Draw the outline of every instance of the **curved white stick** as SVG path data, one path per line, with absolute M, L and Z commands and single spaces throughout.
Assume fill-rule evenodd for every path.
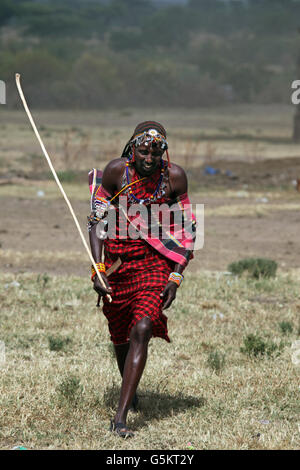
M 29 119 L 35 134 L 39 142 L 43 152 L 46 158 L 52 173 L 59 188 L 68 206 L 77 228 L 85 248 L 93 265 L 98 277 L 100 282 L 104 288 L 106 288 L 105 284 L 102 278 L 94 260 L 86 241 L 81 229 L 77 218 L 74 212 L 70 202 L 62 186 L 53 166 L 50 158 L 39 134 L 31 114 L 29 109 L 21 87 L 20 80 L 20 74 L 15 74 L 17 88 L 25 109 L 27 115 Z M 110 302 L 112 301 L 111 297 L 107 293 L 107 297 Z

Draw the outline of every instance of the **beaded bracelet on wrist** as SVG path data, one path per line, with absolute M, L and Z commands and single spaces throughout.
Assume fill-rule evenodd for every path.
M 171 281 L 177 284 L 178 288 L 180 286 L 182 281 L 183 281 L 184 277 L 180 273 L 172 272 L 169 276 L 168 281 Z
M 101 272 L 105 273 L 106 272 L 105 265 L 104 263 L 96 263 L 96 267 L 97 266 L 99 272 L 101 273 Z M 91 276 L 91 280 L 93 281 L 96 274 L 96 269 L 95 271 L 93 264 L 91 267 L 91 271 L 92 275 Z

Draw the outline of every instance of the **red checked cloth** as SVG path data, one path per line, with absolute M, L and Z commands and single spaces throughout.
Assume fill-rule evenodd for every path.
M 151 318 L 152 324 L 152 336 L 162 338 L 169 342 L 167 323 L 167 317 L 163 314 L 162 309 L 163 300 L 160 295 L 167 283 L 170 272 L 173 270 L 174 264 L 148 246 L 141 240 L 137 240 L 142 246 L 139 247 L 140 255 L 142 250 L 145 256 L 144 259 L 137 260 L 125 261 L 116 272 L 109 277 L 109 282 L 112 289 L 112 302 L 110 303 L 104 298 L 103 312 L 107 319 L 112 342 L 117 345 L 128 342 L 131 329 L 138 321 L 145 317 Z M 128 245 L 134 244 L 132 239 Z M 111 264 L 108 258 L 107 265 Z
M 172 239 L 164 240 L 144 238 L 135 240 L 128 238 L 124 240 L 118 237 L 119 230 L 117 222 L 117 237 L 113 239 L 108 238 L 104 241 L 105 251 L 105 264 L 107 270 L 119 256 L 123 259 L 122 265 L 109 278 L 109 283 L 112 289 L 112 303 L 108 302 L 106 298 L 103 299 L 103 312 L 107 319 L 112 342 L 117 345 L 128 342 L 132 327 L 140 320 L 145 317 L 151 318 L 152 324 L 152 336 L 162 338 L 169 342 L 167 323 L 167 318 L 162 311 L 163 300 L 160 296 L 168 281 L 169 275 L 173 271 L 176 262 L 186 265 L 191 253 Z M 112 197 L 101 185 L 101 173 L 94 170 L 90 173 L 91 207 L 92 211 L 96 211 L 97 199 L 102 197 L 110 199 Z M 144 199 L 150 196 L 156 188 L 159 174 L 159 170 L 151 179 L 135 184 L 133 191 L 137 198 Z M 160 204 L 169 201 L 163 197 L 159 200 Z M 184 195 L 179 202 L 186 202 Z M 136 175 L 133 180 L 137 179 Z

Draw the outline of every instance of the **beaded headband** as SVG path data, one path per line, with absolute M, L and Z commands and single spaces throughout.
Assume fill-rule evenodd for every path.
M 154 121 L 146 121 L 136 126 L 135 132 L 131 138 L 127 143 L 122 153 L 121 157 L 129 159 L 133 164 L 135 160 L 135 148 L 139 147 L 142 144 L 153 146 L 159 145 L 162 150 L 167 152 L 166 153 L 168 161 L 168 167 L 171 167 L 169 154 L 168 153 L 168 143 L 166 139 L 166 133 L 162 125 Z
M 143 144 L 147 146 L 149 145 L 151 146 L 154 144 L 159 144 L 162 150 L 167 150 L 168 148 L 168 143 L 164 136 L 162 136 L 159 132 L 154 129 L 150 129 L 148 130 L 143 132 L 134 136 L 134 138 L 129 143 L 137 147 Z
M 165 137 L 158 132 L 157 130 L 153 129 L 148 130 L 134 136 L 134 138 L 130 140 L 129 145 L 132 149 L 132 153 L 130 159 L 133 163 L 135 160 L 135 148 L 143 144 L 146 146 L 154 146 L 159 145 L 162 151 L 166 151 L 168 162 L 168 167 L 170 167 L 170 160 L 168 152 L 168 143 Z

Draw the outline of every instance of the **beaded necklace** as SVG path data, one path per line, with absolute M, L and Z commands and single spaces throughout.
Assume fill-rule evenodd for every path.
M 129 196 L 136 202 L 140 204 L 147 204 L 154 201 L 158 192 L 159 192 L 163 180 L 165 169 L 165 165 L 163 160 L 161 158 L 161 172 L 157 187 L 156 188 L 154 192 L 148 197 L 144 199 L 141 199 L 135 196 L 130 186 L 130 184 L 134 184 L 134 182 L 130 183 L 129 172 L 130 159 L 126 161 L 126 175 L 127 185 L 129 185 Z

